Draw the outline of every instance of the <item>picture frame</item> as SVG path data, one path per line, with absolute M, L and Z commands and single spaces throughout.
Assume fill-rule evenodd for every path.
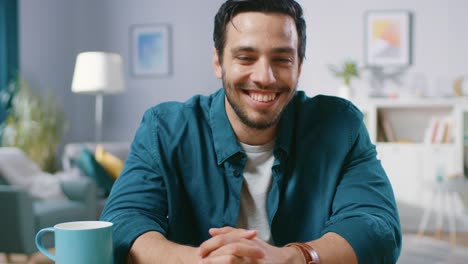
M 411 12 L 403 10 L 381 10 L 377 11 L 368 11 L 365 15 L 365 61 L 368 66 L 400 66 L 402 67 L 411 65 L 412 34 L 411 29 Z
M 170 74 L 171 70 L 171 53 L 170 26 L 167 24 L 148 24 L 144 25 L 135 25 L 130 28 L 131 50 L 130 52 L 131 56 L 131 72 L 133 76 L 140 77 L 151 77 L 166 76 Z

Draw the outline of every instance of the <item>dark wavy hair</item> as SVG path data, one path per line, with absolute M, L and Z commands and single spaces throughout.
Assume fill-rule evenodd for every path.
M 228 0 L 221 6 L 216 15 L 214 21 L 214 29 L 213 36 L 214 44 L 218 54 L 220 61 L 222 61 L 224 48 L 226 40 L 226 30 L 227 24 L 231 21 L 233 17 L 240 13 L 247 12 L 277 13 L 287 15 L 294 19 L 298 35 L 298 51 L 299 63 L 302 63 L 305 56 L 306 42 L 306 24 L 303 15 L 302 7 L 295 0 Z

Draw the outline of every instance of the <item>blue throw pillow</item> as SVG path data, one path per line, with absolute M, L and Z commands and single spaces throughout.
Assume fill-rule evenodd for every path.
M 81 153 L 77 162 L 79 169 L 86 175 L 93 179 L 96 183 L 99 188 L 103 190 L 106 196 L 108 196 L 110 192 L 113 185 L 113 181 L 111 177 L 102 166 L 96 160 L 93 154 L 85 147 L 83 147 Z

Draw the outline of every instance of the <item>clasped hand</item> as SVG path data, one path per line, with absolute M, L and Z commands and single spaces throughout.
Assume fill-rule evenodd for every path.
M 298 252 L 294 248 L 275 247 L 257 238 L 257 230 L 252 230 L 238 229 L 230 227 L 225 227 L 221 228 L 213 228 L 208 231 L 212 237 L 200 245 L 198 250 L 198 254 L 201 259 L 199 264 L 231 264 L 235 263 L 244 264 L 254 264 L 293 263 L 293 259 L 297 257 Z

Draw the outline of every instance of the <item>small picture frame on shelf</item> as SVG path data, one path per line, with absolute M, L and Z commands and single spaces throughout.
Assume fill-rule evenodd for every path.
M 365 61 L 368 66 L 375 66 L 379 67 L 386 66 L 398 66 L 402 67 L 411 65 L 411 14 L 409 11 L 399 10 L 378 10 L 365 12 Z
M 168 24 L 148 24 L 144 25 L 135 25 L 130 28 L 131 41 L 130 45 L 131 49 L 130 53 L 131 55 L 131 72 L 133 76 L 140 77 L 161 77 L 169 75 L 171 70 L 170 37 L 170 28 Z

